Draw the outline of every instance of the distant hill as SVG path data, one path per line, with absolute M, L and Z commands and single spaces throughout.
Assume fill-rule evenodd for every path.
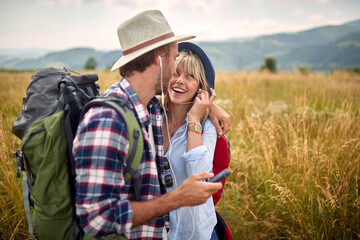
M 304 46 L 293 50 L 283 56 L 281 56 L 276 60 L 281 64 L 280 69 L 295 69 L 301 66 L 306 66 L 309 70 L 314 71 L 327 71 L 330 69 L 342 69 L 347 67 L 351 67 L 360 66 L 360 32 L 352 32 L 347 35 L 327 44 L 320 45 L 320 44 Z
M 346 26 L 351 26 L 356 28 L 360 30 L 360 18 L 359 20 L 355 20 L 344 24 Z
M 299 67 L 306 67 L 312 71 L 329 71 L 333 69 L 339 69 L 350 67 L 360 66 L 360 19 L 337 26 L 324 26 L 293 33 L 283 33 L 247 38 L 235 38 L 224 41 L 210 42 L 197 42 L 209 56 L 213 63 L 216 70 L 221 71 L 235 71 L 244 70 L 248 71 L 259 70 L 261 65 L 264 65 L 264 57 L 274 57 L 277 61 L 279 71 L 286 70 L 294 70 Z M 90 48 L 75 48 L 64 51 L 47 52 L 43 49 L 44 55 L 32 55 L 35 57 L 29 58 L 29 52 L 20 55 L 20 50 L 15 54 L 0 50 L 0 68 L 13 69 L 37 69 L 49 66 L 66 67 L 76 70 L 83 70 L 86 60 L 90 57 L 95 58 L 98 63 L 97 69 L 103 69 L 111 67 L 113 64 L 122 54 L 120 50 L 108 51 L 100 51 Z
M 37 69 L 46 67 L 50 66 L 61 67 L 65 66 L 71 69 L 83 69 L 86 61 L 89 57 L 93 57 L 98 60 L 102 58 L 102 56 L 108 54 L 105 52 L 97 51 L 91 48 L 74 48 L 69 50 L 46 53 L 48 54 L 34 59 L 28 58 L 23 59 L 21 58 L 16 58 L 10 61 L 5 62 L 1 64 L 1 68 L 12 69 Z M 99 69 L 106 67 L 102 65 L 103 61 L 99 61 Z
M 244 42 L 204 42 L 198 43 L 209 55 L 217 70 L 235 71 L 240 70 L 258 70 L 263 63 L 265 57 L 274 57 L 277 61 L 279 70 L 294 70 L 300 66 L 306 66 L 309 70 L 318 71 L 329 71 L 336 68 L 350 67 L 359 66 L 359 52 L 360 38 L 357 36 L 360 31 L 360 19 L 340 26 L 325 26 L 294 33 L 284 33 L 262 36 L 250 41 Z M 345 46 L 339 42 L 345 41 L 346 38 L 351 38 L 352 43 Z
M 17 58 L 35 58 L 43 56 L 47 53 L 51 51 L 52 50 L 46 49 L 0 49 L 0 64 Z

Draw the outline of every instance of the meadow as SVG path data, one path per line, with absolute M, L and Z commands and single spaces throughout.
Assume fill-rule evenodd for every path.
M 360 239 L 360 75 L 335 71 L 330 74 L 314 73 L 277 73 L 261 72 L 217 73 L 216 80 L 217 103 L 226 109 L 232 116 L 232 129 L 227 135 L 231 142 L 231 174 L 228 178 L 224 191 L 225 197 L 216 207 L 225 217 L 232 231 L 234 239 Z M 20 142 L 11 132 L 11 128 L 21 109 L 21 103 L 31 76 L 34 72 L 0 72 L 0 233 L 1 239 L 29 239 L 21 192 L 21 180 L 15 177 L 16 167 L 12 152 L 18 149 Z M 102 91 L 119 79 L 117 73 L 98 72 Z

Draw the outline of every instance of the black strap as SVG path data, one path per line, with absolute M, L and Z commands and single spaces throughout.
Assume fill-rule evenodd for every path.
M 111 96 L 107 97 L 97 97 L 92 100 L 85 105 L 80 116 L 80 119 L 82 119 L 84 115 L 91 107 L 96 106 L 106 106 L 111 108 L 115 110 L 124 120 L 125 122 L 126 117 L 126 113 L 124 109 L 124 107 L 128 107 L 126 106 L 126 102 L 117 97 L 115 98 Z

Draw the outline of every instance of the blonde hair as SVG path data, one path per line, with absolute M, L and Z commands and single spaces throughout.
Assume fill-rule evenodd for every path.
M 179 66 L 183 65 L 184 70 L 185 72 L 194 76 L 194 78 L 198 80 L 200 89 L 208 91 L 209 88 L 206 79 L 205 71 L 202 63 L 198 55 L 189 50 L 185 49 L 180 52 L 178 57 L 177 57 L 175 62 L 175 66 L 176 70 Z M 167 112 L 169 110 L 170 98 L 166 92 L 164 99 L 164 107 Z M 206 114 L 201 118 L 205 118 L 208 114 Z M 191 106 L 195 103 L 191 102 Z

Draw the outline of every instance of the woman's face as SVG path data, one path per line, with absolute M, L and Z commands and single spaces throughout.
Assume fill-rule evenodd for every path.
M 179 64 L 177 68 L 175 73 L 172 77 L 169 83 L 168 90 L 169 98 L 170 96 L 171 103 L 176 104 L 188 102 L 191 102 L 193 98 L 197 92 L 199 88 L 199 82 L 193 75 L 188 73 L 184 71 L 184 67 L 183 64 Z

